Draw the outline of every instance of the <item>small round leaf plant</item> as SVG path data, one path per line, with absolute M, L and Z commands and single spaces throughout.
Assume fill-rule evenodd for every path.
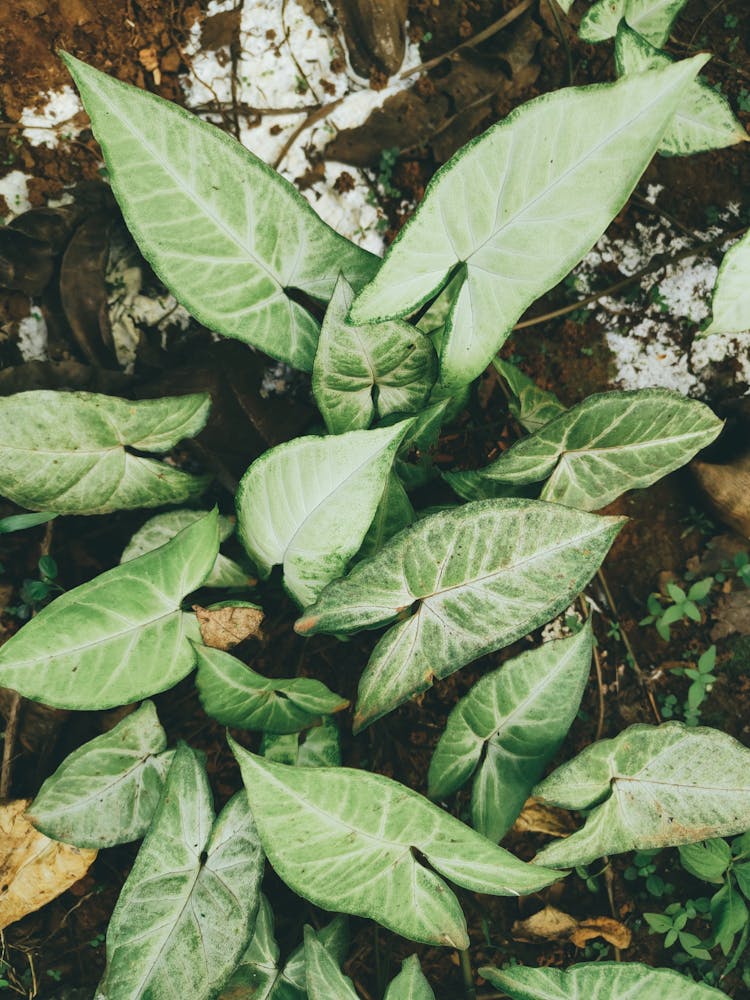
M 221 130 L 162 100 L 63 55 L 84 101 L 126 224 L 155 273 L 203 325 L 311 374 L 325 433 L 274 446 L 249 466 L 235 497 L 238 536 L 262 581 L 278 566 L 304 636 L 377 630 L 353 711 L 357 733 L 467 664 L 533 633 L 567 608 L 597 572 L 625 519 L 596 513 L 626 490 L 646 488 L 713 441 L 723 426 L 707 406 L 664 389 L 603 392 L 567 409 L 496 354 L 523 312 L 575 268 L 621 210 L 654 154 L 684 155 L 746 138 L 722 99 L 699 80 L 707 55 L 676 61 L 660 51 L 681 1 L 599 0 L 581 26 L 591 41 L 615 37 L 618 81 L 548 93 L 520 107 L 461 150 L 436 173 L 415 213 L 381 261 L 328 228 L 292 186 Z M 737 834 L 750 828 L 750 751 L 723 732 L 674 724 L 633 726 L 543 777 L 578 709 L 592 660 L 592 629 L 530 649 L 483 678 L 454 708 L 429 768 L 429 799 L 385 776 L 341 765 L 336 714 L 349 703 L 315 678 L 267 679 L 227 651 L 206 646 L 188 596 L 202 586 L 241 588 L 246 571 L 219 551 L 233 525 L 199 503 L 209 479 L 174 468 L 157 457 L 204 427 L 211 402 L 204 393 L 136 402 L 91 393 L 31 391 L 0 399 L 0 493 L 28 511 L 97 516 L 124 509 L 163 508 L 139 531 L 118 565 L 51 602 L 0 649 L 0 683 L 27 698 L 65 709 L 98 710 L 140 702 L 113 730 L 76 749 L 46 782 L 28 810 L 31 821 L 45 834 L 88 849 L 144 839 L 109 926 L 100 998 L 357 997 L 340 967 L 347 954 L 346 914 L 370 919 L 414 942 L 470 951 L 467 923 L 454 887 L 480 894 L 517 896 L 538 891 L 598 857 Z M 446 476 L 460 501 L 441 510 L 415 511 L 412 491 L 436 475 L 427 457 L 442 423 L 460 408 L 473 381 L 494 361 L 508 388 L 513 413 L 527 434 L 486 468 Z M 514 998 L 625 997 L 641 982 L 651 995 L 703 999 L 724 994 L 671 971 L 602 962 L 563 971 L 483 968 L 482 976 Z M 183 743 L 171 748 L 150 699 L 194 672 L 203 708 L 223 725 L 256 732 L 255 753 L 229 737 L 245 785 L 216 816 L 202 754 Z M 563 808 L 589 812 L 582 829 L 525 863 L 498 845 L 531 792 Z M 331 924 L 307 934 L 286 962 L 280 961 L 272 905 L 259 890 L 266 860 L 297 895 L 331 912 Z M 750 328 L 747 237 L 725 258 L 715 294 L 712 332 Z M 434 996 L 414 957 L 386 989 L 389 1000 Z M 469 824 L 438 803 L 471 780 Z

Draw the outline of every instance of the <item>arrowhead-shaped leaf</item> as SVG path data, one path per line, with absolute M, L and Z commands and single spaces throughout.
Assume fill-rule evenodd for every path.
M 585 41 L 598 42 L 614 37 L 622 20 L 626 20 L 629 26 L 659 49 L 668 39 L 672 24 L 688 0 L 597 0 L 582 19 L 579 31 L 580 37 Z
M 446 398 L 429 406 L 416 416 L 412 425 L 406 434 L 399 449 L 394 466 L 396 472 L 407 490 L 413 490 L 430 482 L 437 474 L 434 467 L 431 454 L 437 443 L 441 426 L 446 421 L 448 412 L 451 406 L 451 398 Z
M 458 268 L 464 272 L 451 331 L 443 339 L 440 362 L 441 380 L 448 388 L 468 383 L 481 373 L 510 332 L 517 319 L 532 302 L 559 282 L 593 245 L 627 199 L 655 151 L 685 89 L 707 59 L 703 56 L 609 84 L 563 90 L 537 98 L 520 108 L 457 153 L 433 178 L 419 207 L 392 244 L 377 275 L 355 301 L 349 317 L 355 322 L 371 322 L 407 316 L 433 297 Z
M 573 637 L 548 643 L 520 655 L 478 681 L 453 710 L 433 756 L 429 771 L 429 796 L 441 800 L 462 786 L 475 773 L 471 804 L 473 827 L 493 841 L 499 841 L 515 821 L 531 791 L 559 747 L 576 715 L 589 673 L 592 643 L 591 627 L 587 625 Z
M 348 701 L 333 693 L 320 681 L 310 678 L 267 678 L 257 673 L 229 653 L 203 646 L 196 646 L 198 670 L 195 683 L 205 712 L 224 725 L 245 729 L 252 729 L 280 733 L 295 733 L 310 726 L 322 716 L 341 711 L 349 705 Z
M 592 809 L 583 828 L 566 839 L 546 846 L 538 856 L 540 862 L 556 867 L 582 866 L 602 856 L 633 850 L 650 850 L 740 833 L 750 828 L 750 751 L 727 734 L 710 728 L 688 728 L 677 722 L 659 726 L 633 725 L 614 738 L 592 744 L 574 759 L 558 768 L 534 790 L 534 795 L 564 809 Z
M 496 370 L 506 383 L 510 391 L 509 409 L 513 417 L 531 434 L 565 412 L 565 408 L 553 393 L 540 388 L 518 368 L 506 361 L 497 358 L 492 362 Z
M 722 1000 L 726 1000 L 726 994 L 668 969 L 653 968 L 640 963 L 597 962 L 578 965 L 564 971 L 548 968 L 534 968 L 518 966 L 501 970 L 490 967 L 481 968 L 479 972 L 490 984 L 502 990 L 513 1000 L 636 1000 Z
M 312 369 L 318 335 L 318 322 L 289 295 L 296 288 L 314 298 L 328 300 L 340 271 L 358 288 L 377 270 L 378 259 L 335 233 L 318 216 L 293 186 L 223 131 L 171 103 L 108 76 L 65 54 L 64 60 L 75 81 L 104 154 L 112 186 L 127 225 L 145 258 L 179 301 L 203 324 L 220 333 L 249 343 L 276 358 L 308 371 Z
M 740 333 L 750 330 L 750 233 L 746 233 L 740 240 L 727 251 L 720 267 L 712 300 L 712 320 L 704 335 L 716 333 Z
M 172 687 L 192 670 L 196 659 L 189 639 L 199 639 L 194 617 L 179 610 L 183 597 L 200 586 L 214 564 L 218 548 L 217 517 L 215 510 L 181 531 L 174 539 L 159 549 L 110 570 L 55 599 L 0 649 L 0 685 L 14 689 L 25 697 L 61 708 L 76 709 L 104 709 L 136 701 Z
M 205 515 L 206 511 L 185 509 L 159 514 L 150 519 L 132 536 L 121 557 L 120 562 L 124 563 L 159 547 L 170 540 L 181 530 Z M 203 583 L 203 587 L 216 587 L 223 588 L 248 586 L 248 575 L 243 568 L 234 561 L 219 553 L 211 571 Z M 229 518 L 219 516 L 218 521 L 219 539 L 220 543 L 230 537 L 235 528 Z
M 278 963 L 280 951 L 274 936 L 274 928 L 273 913 L 266 897 L 261 892 L 259 907 L 254 927 L 253 935 L 246 950 L 219 996 L 217 1000 L 269 1000 L 273 997 L 275 985 L 280 974 Z
M 305 767 L 333 767 L 340 766 L 342 761 L 340 735 L 338 728 L 334 720 L 328 716 L 324 716 L 320 724 L 302 732 L 291 734 L 280 734 L 264 733 L 260 748 L 260 753 L 269 760 L 287 765 Z
M 727 99 L 708 84 L 696 78 L 686 89 L 671 123 L 664 134 L 657 151 L 663 155 L 689 155 L 709 150 L 723 148 L 749 139 L 744 128 L 736 118 Z M 617 31 L 615 53 L 618 74 L 622 76 L 668 65 L 673 61 L 670 56 L 654 47 L 642 36 L 622 22 Z
M 130 1000 L 180 997 L 202 1000 L 213 998 L 231 973 L 250 940 L 259 903 L 259 891 L 264 861 L 245 794 L 237 793 L 215 821 L 206 772 L 196 753 L 182 744 L 177 749 L 155 817 L 117 902 L 107 933 L 107 969 L 99 990 L 109 1000 Z
M 646 487 L 683 465 L 716 438 L 723 424 L 707 406 L 665 388 L 595 394 L 556 418 L 528 437 L 519 441 L 480 473 L 485 478 L 516 485 L 537 482 L 548 477 L 541 496 L 543 500 L 584 510 L 597 510 L 628 490 Z
M 472 891 L 501 895 L 517 895 L 535 891 L 555 880 L 553 873 L 518 860 L 411 790 L 383 776 L 346 768 L 298 768 L 272 763 L 229 741 L 238 762 L 264 850 L 279 876 L 300 895 L 325 908 L 368 917 L 412 940 L 461 948 L 469 946 L 465 921 L 457 900 L 440 875 Z
M 437 375 L 437 357 L 429 339 L 413 326 L 398 320 L 377 324 L 351 324 L 346 318 L 354 298 L 354 290 L 344 277 L 340 275 L 322 325 L 313 370 L 312 386 L 314 395 L 329 432 L 336 434 L 369 427 L 372 421 L 392 413 L 416 413 L 426 402 Z
M 401 971 L 390 983 L 383 1000 L 435 1000 L 434 993 L 422 972 L 417 955 L 413 955 L 403 961 Z
M 349 632 L 388 623 L 400 616 L 404 619 L 388 631 L 377 644 L 360 682 L 355 723 L 360 729 L 431 685 L 434 678 L 442 679 L 483 654 L 502 648 L 548 621 L 567 606 L 596 571 L 623 522 L 618 518 L 602 518 L 553 504 L 515 500 L 487 500 L 428 516 L 390 540 L 376 556 L 355 566 L 347 577 L 330 585 L 294 626 L 300 633 Z
M 388 428 L 352 432 L 330 437 L 303 437 L 271 449 L 252 464 L 242 480 L 236 497 L 239 533 L 245 547 L 262 574 L 268 575 L 273 564 L 283 564 L 285 584 L 292 595 L 303 605 L 316 599 L 323 587 L 343 573 L 347 564 L 360 548 L 382 496 L 397 449 L 411 422 L 407 420 Z
M 147 701 L 138 710 L 127 716 L 112 729 L 88 742 L 69 755 L 51 777 L 45 781 L 27 813 L 32 823 L 49 837 L 75 846 L 98 849 L 132 841 L 144 837 L 160 797 L 166 772 L 172 759 L 172 752 L 165 752 L 167 740 L 152 702 Z
M 209 479 L 189 474 L 164 463 L 131 452 L 166 452 L 182 439 L 196 435 L 205 424 L 211 401 L 206 393 L 135 402 L 93 393 L 38 390 L 19 393 L 0 399 L 0 493 L 23 507 L 73 514 L 103 514 L 118 510 L 180 503 L 203 492 Z
M 333 957 L 320 941 L 312 928 L 306 925 L 304 938 L 306 962 L 306 986 L 309 1000 L 359 1000 L 350 979 L 343 974 Z
M 392 469 L 388 476 L 385 489 L 357 558 L 363 558 L 377 553 L 388 540 L 415 520 L 415 512 L 399 477 Z

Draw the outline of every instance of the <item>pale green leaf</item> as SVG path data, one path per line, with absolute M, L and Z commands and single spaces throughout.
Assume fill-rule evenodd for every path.
M 306 945 L 304 941 L 292 953 L 286 963 L 277 989 L 273 994 L 273 1000 L 294 1000 L 305 995 L 306 983 Z M 349 923 L 348 918 L 339 914 L 317 932 L 317 939 L 338 966 L 343 962 L 349 949 L 350 942 Z
M 181 612 L 181 599 L 199 587 L 213 565 L 218 551 L 217 515 L 214 510 L 178 533 L 173 540 L 156 550 L 106 572 L 91 581 L 57 597 L 0 649 L 0 684 L 18 691 L 24 697 L 60 708 L 77 709 L 105 709 L 136 701 L 172 687 L 194 668 L 195 658 L 190 639 L 200 638 L 194 616 Z
M 132 452 L 166 452 L 182 439 L 196 435 L 205 424 L 211 403 L 207 393 L 137 401 L 91 393 L 36 390 L 20 393 L 0 399 L 0 493 L 21 506 L 71 514 L 103 514 L 118 510 L 180 503 L 203 492 L 209 478 L 191 475 L 166 464 Z
M 175 536 L 182 529 L 205 515 L 205 511 L 184 509 L 159 514 L 148 520 L 131 538 L 120 559 L 122 564 L 159 547 Z M 248 575 L 238 563 L 219 553 L 211 571 L 203 583 L 203 587 L 248 587 Z M 218 520 L 219 538 L 220 543 L 230 537 L 235 528 L 229 518 L 220 516 Z
M 146 833 L 159 799 L 173 753 L 165 752 L 167 740 L 152 702 L 146 701 L 138 710 L 127 716 L 112 729 L 88 742 L 69 755 L 43 785 L 26 814 L 31 822 L 48 837 L 83 848 L 99 849 L 139 839 Z
M 460 470 L 441 473 L 441 477 L 448 483 L 453 491 L 461 498 L 468 501 L 510 498 L 521 498 L 534 499 L 539 493 L 539 487 L 524 485 L 518 486 L 492 479 L 484 475 L 482 470 Z
M 431 760 L 428 779 L 430 798 L 442 799 L 458 789 L 474 774 L 471 808 L 473 827 L 493 841 L 499 841 L 513 824 L 535 784 L 558 749 L 577 713 L 589 673 L 592 643 L 591 627 L 587 625 L 576 635 L 525 652 L 479 680 L 453 710 Z
M 329 432 L 336 434 L 369 427 L 373 421 L 393 413 L 411 414 L 417 412 L 425 403 L 437 376 L 437 357 L 429 339 L 412 326 L 399 320 L 376 324 L 351 324 L 346 319 L 355 293 L 344 277 L 340 275 L 323 322 L 313 369 L 312 386 L 314 395 Z
M 363 558 L 377 553 L 388 540 L 415 520 L 415 512 L 399 477 L 392 469 L 388 476 L 385 489 L 357 558 Z
M 466 924 L 457 900 L 440 875 L 472 891 L 498 895 L 518 895 L 536 891 L 554 880 L 557 874 L 520 861 L 413 791 L 381 775 L 345 768 L 301 768 L 272 763 L 247 751 L 230 739 L 230 745 L 238 760 L 263 849 L 279 876 L 298 894 L 324 908 L 367 917 L 412 940 L 461 948 L 468 947 Z M 419 861 L 423 855 L 429 867 Z
M 183 305 L 204 325 L 222 334 L 250 343 L 268 354 L 310 372 L 318 338 L 318 323 L 290 294 L 295 288 L 316 299 L 328 300 L 340 271 L 358 288 L 377 270 L 378 259 L 335 233 L 318 216 L 292 185 L 223 131 L 167 101 L 101 73 L 68 55 L 62 56 L 76 83 L 107 163 L 109 178 L 129 229 L 152 268 Z
M 460 151 L 435 174 L 417 210 L 393 242 L 377 275 L 355 300 L 350 315 L 354 322 L 370 322 L 406 316 L 430 300 L 459 268 L 466 272 L 456 303 L 451 332 L 443 338 L 440 363 L 442 383 L 450 389 L 470 382 L 485 368 L 526 308 L 563 278 L 594 244 L 626 201 L 653 154 L 687 86 L 708 58 L 702 55 L 667 68 L 625 78 L 616 83 L 567 89 L 544 95 L 518 109 Z
M 521 638 L 565 609 L 596 571 L 622 524 L 622 519 L 597 517 L 561 506 L 534 501 L 490 500 L 472 503 L 424 518 L 391 540 L 376 556 L 355 566 L 345 579 L 332 583 L 294 626 L 300 633 L 349 632 L 401 620 L 380 639 L 360 680 L 355 726 L 360 729 L 431 685 L 434 678 L 442 679 L 473 660 Z
M 661 47 L 668 39 L 672 24 L 688 0 L 599 0 L 592 5 L 580 23 L 579 34 L 584 41 L 599 42 L 614 37 L 622 19 L 626 20 L 628 25 L 649 41 L 654 46 Z
M 244 546 L 262 574 L 267 576 L 273 564 L 283 564 L 286 589 L 303 605 L 314 600 L 326 584 L 340 576 L 361 545 L 374 516 L 398 447 L 412 421 L 408 420 L 387 428 L 351 432 L 330 437 L 303 437 L 271 449 L 252 464 L 242 480 L 237 494 L 238 530 Z
M 182 743 L 177 749 L 156 814 L 113 912 L 107 934 L 107 965 L 100 991 L 108 1000 L 171 1000 L 176 997 L 204 1000 L 214 997 L 235 967 L 250 941 L 259 904 L 260 886 L 264 862 L 253 820 L 243 792 L 234 796 L 215 821 L 206 771 L 196 753 Z
M 506 361 L 497 358 L 492 362 L 496 370 L 506 383 L 511 394 L 509 405 L 510 412 L 526 431 L 532 433 L 563 413 L 566 409 L 553 393 L 539 388 L 531 379 L 515 366 Z
M 583 828 L 564 840 L 546 846 L 537 857 L 541 862 L 556 867 L 570 867 L 587 864 L 598 857 L 634 850 L 651 850 L 740 833 L 750 828 L 750 751 L 724 732 L 708 728 L 689 728 L 675 721 L 658 726 L 633 725 L 613 739 L 599 741 L 556 770 L 534 790 L 534 795 L 562 808 L 591 810 Z
M 203 707 L 207 714 L 224 725 L 245 729 L 252 729 L 284 734 L 297 732 L 312 725 L 322 716 L 343 710 L 350 703 L 329 690 L 322 682 L 311 678 L 267 678 L 257 673 L 234 656 L 217 649 L 196 645 L 197 665 L 196 685 Z
M 712 299 L 712 321 L 703 334 L 726 333 L 739 333 L 750 331 L 750 233 L 746 233 L 742 238 L 727 251 L 720 267 Z
M 342 760 L 339 729 L 333 719 L 325 715 L 319 725 L 303 732 L 290 734 L 281 734 L 264 733 L 261 743 L 260 752 L 271 761 L 293 766 L 310 767 L 340 767 Z
M 259 907 L 254 927 L 253 935 L 247 948 L 229 979 L 219 995 L 218 1000 L 271 1000 L 280 972 L 278 965 L 279 955 L 279 948 L 274 936 L 274 923 L 272 910 L 266 897 L 261 892 Z
M 668 389 L 644 389 L 596 394 L 554 419 L 532 435 L 519 441 L 481 472 L 484 477 L 516 485 L 540 481 L 548 477 L 541 496 L 544 500 L 584 510 L 598 510 L 628 490 L 646 487 L 683 465 L 716 438 L 723 424 L 706 405 Z
M 394 465 L 395 470 L 407 490 L 413 490 L 430 482 L 436 475 L 432 459 L 432 453 L 437 443 L 442 424 L 448 419 L 447 415 L 452 403 L 450 397 L 433 403 L 416 416 L 412 425 L 407 432 L 398 451 Z
M 415 954 L 403 961 L 401 971 L 390 983 L 383 1000 L 435 1000 L 434 994 L 420 967 L 419 959 Z
M 0 519 L 0 534 L 12 533 L 18 531 L 34 527 L 53 520 L 57 515 L 48 511 L 44 511 L 37 513 L 11 515 Z
M 359 1000 L 350 979 L 343 974 L 332 956 L 320 941 L 311 927 L 305 926 L 304 939 L 306 962 L 306 986 L 309 1000 Z
M 517 966 L 501 970 L 490 967 L 481 967 L 478 973 L 492 985 L 502 990 L 513 1000 L 637 1000 L 722 1000 L 726 1000 L 726 993 L 697 982 L 670 969 L 660 969 L 633 962 L 597 962 L 574 966 L 565 971 L 549 968 L 534 968 Z
M 744 128 L 734 115 L 730 105 L 726 98 L 705 82 L 697 78 L 686 89 L 671 123 L 664 134 L 657 151 L 663 155 L 689 155 L 709 150 L 724 148 L 749 139 Z M 618 74 L 622 76 L 668 65 L 673 62 L 670 56 L 651 45 L 645 38 L 631 29 L 623 22 L 617 32 L 615 54 Z

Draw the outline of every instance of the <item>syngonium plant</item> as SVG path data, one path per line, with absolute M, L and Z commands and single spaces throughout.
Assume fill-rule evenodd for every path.
M 380 630 L 360 679 L 353 726 L 357 732 L 472 661 L 533 633 L 569 606 L 597 571 L 625 519 L 595 513 L 628 489 L 647 487 L 717 438 L 722 422 L 702 403 L 663 389 L 599 393 L 568 409 L 496 354 L 522 313 L 580 261 L 626 202 L 654 153 L 684 154 L 739 141 L 741 130 L 720 99 L 696 79 L 706 55 L 676 62 L 658 50 L 681 3 L 600 0 L 583 24 L 590 37 L 616 33 L 618 82 L 548 93 L 520 107 L 456 154 L 433 178 L 420 205 L 381 261 L 334 233 L 287 182 L 226 134 L 179 108 L 64 55 L 88 111 L 127 225 L 153 270 L 202 323 L 307 372 L 327 432 L 273 447 L 250 465 L 235 496 L 238 535 L 262 580 L 279 565 L 302 635 Z M 259 892 L 265 858 L 294 892 L 327 910 L 371 919 L 413 941 L 459 949 L 469 970 L 467 921 L 450 883 L 475 893 L 515 896 L 536 892 L 596 857 L 735 834 L 750 827 L 750 750 L 713 729 L 639 725 L 593 746 L 542 779 L 578 709 L 590 668 L 593 634 L 589 623 L 574 636 L 535 646 L 486 676 L 455 706 L 431 760 L 428 798 L 385 776 L 342 766 L 335 715 L 349 704 L 314 678 L 269 679 L 203 640 L 188 596 L 201 587 L 242 588 L 247 570 L 218 551 L 233 523 L 196 506 L 209 481 L 154 458 L 202 430 L 211 403 L 204 393 L 137 402 L 81 392 L 25 392 L 0 400 L 0 492 L 31 512 L 98 515 L 133 508 L 163 508 L 132 538 L 119 565 L 57 598 L 0 650 L 0 683 L 31 699 L 64 709 L 95 710 L 142 702 L 113 729 L 77 749 L 44 784 L 28 812 L 39 831 L 77 846 L 99 848 L 145 838 L 109 926 L 101 998 L 355 998 L 355 988 L 339 969 L 348 949 L 345 919 L 338 915 L 281 962 L 271 904 Z M 445 476 L 464 503 L 421 514 L 410 494 L 436 475 L 427 456 L 443 422 L 461 407 L 468 388 L 492 361 L 507 384 L 511 411 L 528 434 L 486 468 Z M 619 998 L 633 993 L 705 1000 L 721 993 L 670 971 L 602 962 L 566 970 L 481 969 L 483 977 L 515 998 Z M 245 785 L 216 817 L 202 755 L 184 744 L 170 749 L 151 698 L 194 671 L 205 711 L 226 726 L 263 734 L 254 753 L 230 737 Z M 589 811 L 583 828 L 526 864 L 498 845 L 532 792 L 564 808 Z M 750 327 L 747 238 L 730 251 L 719 274 L 711 332 Z M 435 996 L 413 956 L 387 989 L 387 1000 Z M 450 815 L 444 800 L 471 779 L 471 826 Z M 301 301 L 318 303 L 323 325 Z

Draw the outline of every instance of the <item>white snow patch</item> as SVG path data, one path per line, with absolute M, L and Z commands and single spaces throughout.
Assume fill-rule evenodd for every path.
M 0 193 L 5 199 L 11 214 L 3 220 L 6 224 L 15 216 L 27 211 L 31 207 L 28 194 L 28 176 L 19 170 L 14 170 L 0 178 Z
M 64 125 L 84 109 L 81 102 L 72 86 L 66 84 L 60 91 L 48 91 L 45 96 L 45 102 L 39 108 L 25 108 L 18 121 L 25 126 L 24 135 L 33 146 L 42 145 L 53 148 L 57 146 L 65 130 Z M 68 131 L 71 136 L 78 131 L 72 125 Z
M 237 100 L 251 107 L 270 110 L 252 122 L 240 121 L 240 142 L 266 162 L 273 165 L 289 139 L 315 106 L 329 104 L 340 99 L 341 103 L 298 135 L 279 166 L 279 172 L 293 183 L 311 166 L 307 154 L 319 152 L 337 130 L 359 126 L 391 95 L 410 86 L 413 78 L 402 80 L 395 76 L 384 90 L 374 91 L 347 66 L 346 72 L 335 73 L 330 66 L 339 52 L 337 39 L 325 25 L 320 26 L 294 2 L 287 3 L 282 20 L 283 5 L 276 0 L 260 0 L 243 8 L 240 30 L 242 52 L 237 65 Z M 318 213 L 332 228 L 367 249 L 382 255 L 384 243 L 376 228 L 380 214 L 372 201 L 371 188 L 361 171 L 348 165 L 325 162 L 325 178 L 302 191 Z M 223 104 L 231 105 L 231 60 L 227 48 L 214 52 L 200 49 L 200 26 L 193 28 L 188 54 L 192 55 L 193 72 L 182 79 L 187 105 L 195 110 L 218 99 Z M 340 194 L 332 187 L 343 169 L 356 181 L 353 189 Z M 418 46 L 409 43 L 402 71 L 420 63 Z M 234 3 L 211 2 L 208 15 L 234 8 Z M 203 116 L 216 122 L 216 117 L 202 111 Z M 294 113 L 280 113 L 288 109 L 300 109 Z
M 31 314 L 20 321 L 18 327 L 18 346 L 24 362 L 47 360 L 47 353 L 48 335 L 46 323 L 39 309 L 33 306 Z
M 637 301 L 608 297 L 600 299 L 594 306 L 596 318 L 602 326 L 616 365 L 615 382 L 624 389 L 636 389 L 657 386 L 700 397 L 705 396 L 716 365 L 734 361 L 736 370 L 736 381 L 750 393 L 750 334 L 701 336 L 700 327 L 710 314 L 710 302 L 718 268 L 709 257 L 687 257 L 670 264 L 656 276 L 648 275 L 640 280 L 640 294 Z M 675 232 L 667 221 L 660 220 L 652 225 L 637 224 L 635 239 L 613 239 L 603 236 L 574 272 L 574 286 L 585 294 L 602 281 L 596 274 L 603 261 L 615 263 L 622 276 L 631 276 L 646 266 L 658 255 L 670 256 L 691 246 L 688 238 Z M 737 206 L 730 203 L 718 218 L 726 222 L 736 216 Z M 705 232 L 696 232 L 696 238 L 702 241 L 715 237 L 720 230 L 713 228 Z M 659 193 L 658 186 L 650 185 L 647 200 L 654 202 Z

